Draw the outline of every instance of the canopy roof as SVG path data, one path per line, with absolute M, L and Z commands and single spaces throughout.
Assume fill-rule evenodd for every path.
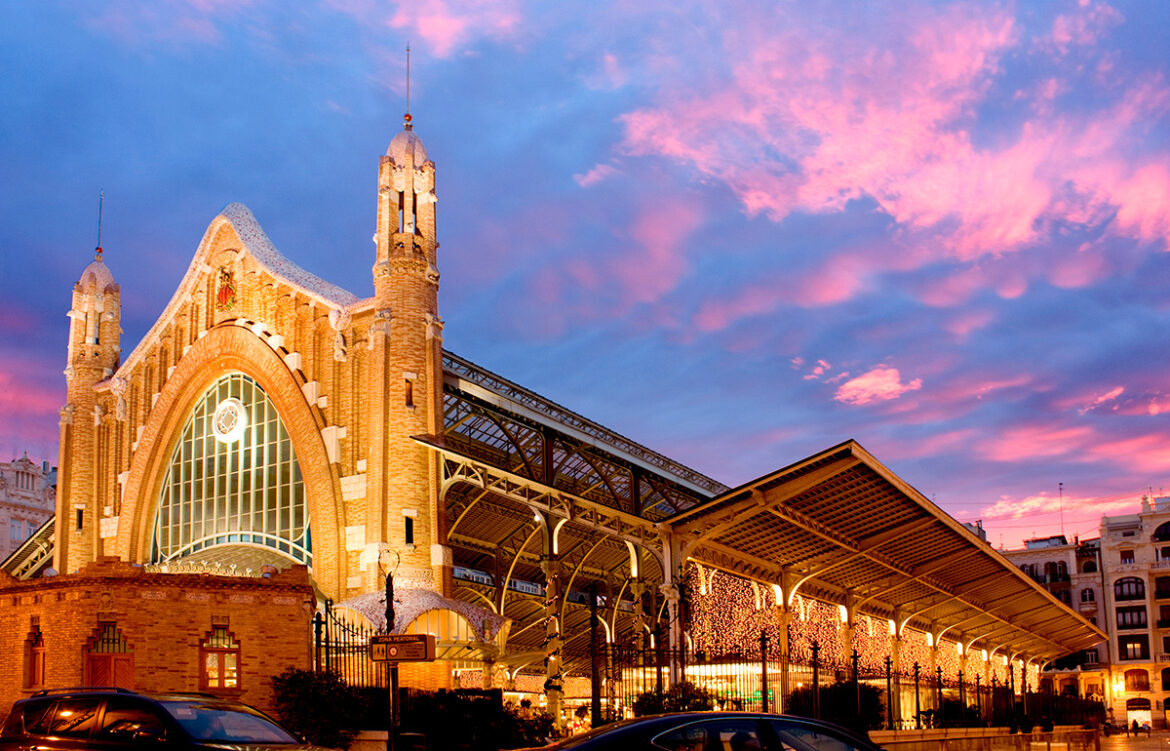
M 900 634 L 906 625 L 971 646 L 1048 659 L 1091 647 L 1107 636 L 1050 594 L 994 549 L 886 468 L 856 442 L 851 440 L 727 492 L 699 506 L 674 515 L 667 522 L 684 559 L 776 586 L 788 604 L 797 593 L 895 621 Z

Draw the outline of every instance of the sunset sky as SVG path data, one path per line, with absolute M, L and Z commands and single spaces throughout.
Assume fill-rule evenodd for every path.
M 284 256 L 361 296 L 371 295 L 377 166 L 405 111 L 407 42 L 412 46 L 411 111 L 437 171 L 442 313 L 448 349 L 730 485 L 739 484 L 852 437 L 959 520 L 982 520 L 995 546 L 1062 531 L 1057 483 L 1063 483 L 1064 532 L 1094 537 L 1101 513 L 1136 513 L 1142 494 L 1170 483 L 1170 2 L 744 2 L 733 0 L 612 1 L 157 0 L 149 3 L 11 0 L 0 5 L 0 165 L 0 461 L 23 454 L 55 463 L 70 293 L 97 241 L 98 193 L 106 192 L 102 246 L 122 293 L 125 355 L 167 304 L 211 219 L 230 201 L 247 204 Z

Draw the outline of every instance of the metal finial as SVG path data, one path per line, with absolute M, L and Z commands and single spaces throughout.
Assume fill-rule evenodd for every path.
M 411 128 L 411 122 L 412 118 L 410 112 L 410 46 L 408 41 L 406 48 L 406 101 L 405 128 Z
M 96 259 L 100 260 L 102 253 L 101 237 L 104 202 L 104 190 L 99 190 L 99 212 L 98 231 L 96 251 Z

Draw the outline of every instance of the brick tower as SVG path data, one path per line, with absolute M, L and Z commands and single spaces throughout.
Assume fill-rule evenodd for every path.
M 108 483 L 102 482 L 108 437 L 103 425 L 109 424 L 98 401 L 95 385 L 113 375 L 120 363 L 120 290 L 104 260 L 99 242 L 94 261 L 87 266 L 73 290 L 66 370 L 67 402 L 60 412 L 60 438 L 54 567 L 62 573 L 73 572 L 102 554 L 99 524 L 104 508 L 114 503 Z
M 383 571 L 397 564 L 396 579 L 405 584 L 430 587 L 446 595 L 451 591 L 452 569 L 450 549 L 445 545 L 445 521 L 439 501 L 439 467 L 432 453 L 412 440 L 411 436 L 442 433 L 442 323 L 437 315 L 439 275 L 436 261 L 435 168 L 406 114 L 403 130 L 394 137 L 380 163 L 374 278 L 376 311 L 371 331 L 367 394 L 369 412 L 366 539 L 377 541 Z M 367 590 L 382 587 L 379 565 L 367 554 L 363 585 Z

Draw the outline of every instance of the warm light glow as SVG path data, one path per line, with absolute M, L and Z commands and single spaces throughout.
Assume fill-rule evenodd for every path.
M 892 620 L 888 620 L 888 632 L 890 636 L 896 636 L 897 632 L 897 629 L 895 621 L 891 619 Z
M 933 634 L 929 633 L 925 633 L 927 645 L 929 647 L 934 647 L 934 641 Z
M 988 661 L 989 657 L 988 653 L 986 649 L 982 649 L 981 652 L 982 661 L 986 663 Z
M 848 611 L 845 605 L 838 605 L 840 622 L 844 624 L 848 622 Z
M 233 398 L 228 398 L 219 403 L 214 413 L 212 427 L 215 437 L 221 444 L 234 444 L 242 437 L 247 426 L 247 410 L 239 399 Z
M 956 651 L 957 655 L 961 656 L 964 654 L 964 650 L 963 646 L 961 642 L 955 642 Z

